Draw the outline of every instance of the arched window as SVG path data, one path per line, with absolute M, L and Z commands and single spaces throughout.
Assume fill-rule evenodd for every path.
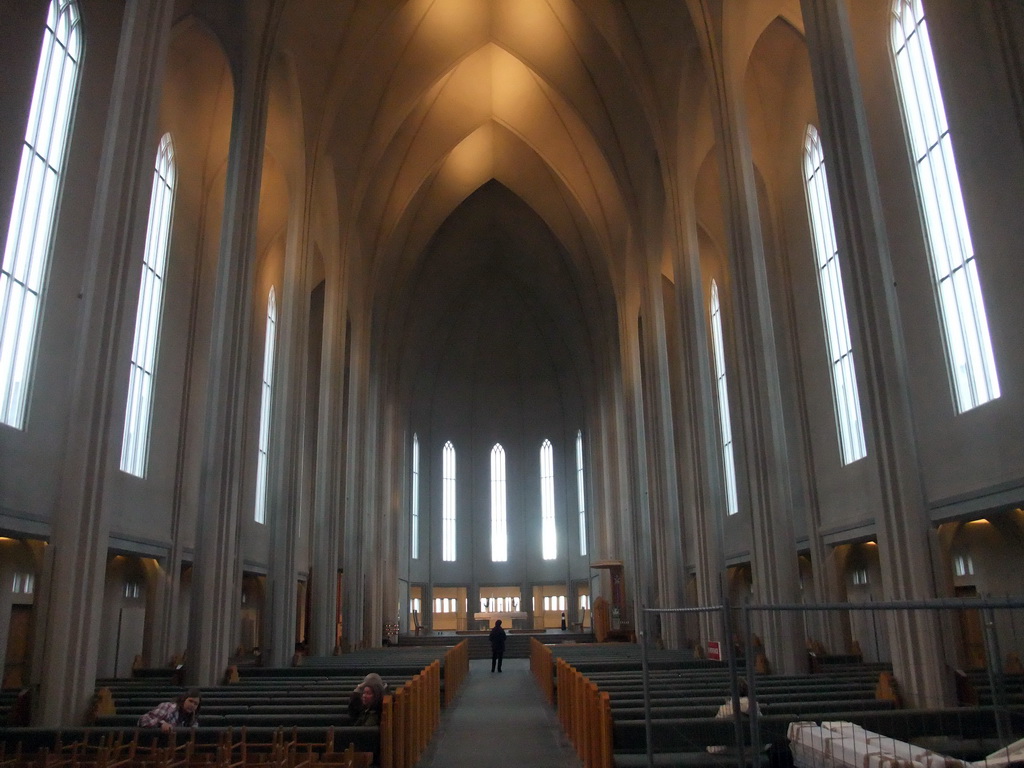
M 46 278 L 73 110 L 76 99 L 83 45 L 78 7 L 74 0 L 51 0 L 24 140 L 0 276 L 0 421 L 19 430 L 24 427 L 42 296 Z
M 921 207 L 956 402 L 961 413 L 1000 396 L 1000 391 L 978 272 L 943 103 L 921 0 L 896 0 L 893 6 L 892 44 L 903 114 L 914 162 L 916 185 Z
M 120 467 L 123 471 L 141 477 L 145 476 L 150 438 L 153 393 L 161 322 L 165 272 L 169 249 L 175 182 L 175 170 L 173 144 L 169 133 L 163 136 L 157 152 L 152 190 L 132 353 Z
M 805 185 L 813 244 L 816 258 L 818 285 L 829 361 L 838 434 L 842 452 L 843 464 L 849 464 L 866 456 L 866 448 L 847 311 L 839 260 L 839 253 L 827 183 L 823 151 L 818 131 L 813 125 L 808 125 L 805 137 L 803 164 Z
M 493 562 L 507 562 L 507 531 L 506 508 L 507 491 L 506 486 L 505 452 L 500 444 L 496 444 L 492 449 L 490 454 L 491 472 L 491 545 Z
M 419 512 L 418 508 L 419 486 L 419 454 L 418 437 L 414 432 L 412 443 L 412 476 L 410 493 L 411 499 L 411 526 L 410 553 L 412 559 L 418 559 L 419 553 Z
M 449 440 L 443 447 L 442 466 L 442 560 L 452 562 L 456 560 L 456 453 L 453 445 Z
M 716 380 L 723 463 L 723 469 L 728 515 L 736 514 L 738 510 L 735 463 L 730 419 L 721 312 L 717 283 L 713 280 L 711 284 L 711 303 L 710 308 L 714 366 Z
M 557 536 L 555 520 L 554 486 L 553 467 L 553 448 L 550 440 L 545 439 L 540 450 L 541 507 L 542 515 L 542 555 L 544 560 L 554 560 L 557 556 Z
M 576 440 L 577 487 L 579 522 L 580 556 L 587 556 L 587 532 L 585 508 L 584 478 L 583 471 L 583 443 L 582 432 L 578 430 Z
M 266 510 L 269 462 L 269 449 L 275 351 L 277 313 L 275 292 L 272 286 L 269 292 L 266 326 L 264 363 L 260 411 L 259 442 L 256 489 L 255 522 L 266 523 Z

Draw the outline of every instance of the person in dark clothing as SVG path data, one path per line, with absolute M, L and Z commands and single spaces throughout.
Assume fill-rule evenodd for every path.
M 351 724 L 359 726 L 379 726 L 383 698 L 387 690 L 387 685 L 377 673 L 369 673 L 364 679 L 351 693 L 348 709 Z
M 489 634 L 489 638 L 492 650 L 492 662 L 491 673 L 495 672 L 495 667 L 500 674 L 505 647 L 506 637 L 506 633 L 502 626 L 502 622 L 500 619 L 495 621 L 494 627 Z

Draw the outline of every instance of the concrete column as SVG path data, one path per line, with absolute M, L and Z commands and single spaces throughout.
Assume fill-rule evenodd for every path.
M 655 587 L 655 559 L 650 550 L 654 543 L 651 520 L 651 463 L 648 452 L 645 388 L 644 342 L 642 337 L 647 334 L 647 330 L 632 311 L 622 312 L 621 337 L 628 342 L 622 346 L 623 369 L 626 373 L 625 398 L 628 410 L 622 415 L 629 419 L 626 431 L 628 442 L 623 460 L 629 468 L 625 475 L 629 501 L 625 508 L 622 522 L 625 527 L 621 554 L 628 583 L 628 599 L 632 604 L 633 616 L 622 614 L 621 621 L 632 623 L 638 633 L 643 632 L 645 641 L 650 641 L 654 622 L 640 610 L 654 605 Z
M 409 503 L 404 489 L 408 487 L 404 477 L 406 467 L 404 443 L 406 434 L 393 403 L 389 402 L 382 410 L 383 438 L 384 446 L 381 478 L 378 486 L 384 490 L 380 495 L 381 513 L 383 517 L 380 547 L 380 584 L 381 632 L 385 623 L 401 622 L 401 616 L 407 613 L 406 600 L 400 599 L 399 574 L 401 566 L 399 541 L 407 527 Z
M 346 443 L 346 462 L 342 469 L 346 478 L 346 487 L 343 524 L 343 566 L 345 571 L 342 605 L 345 637 L 353 649 L 366 647 L 366 585 L 370 577 L 364 567 L 364 554 L 369 555 L 366 531 L 370 516 L 365 505 L 368 499 L 365 487 L 370 466 L 374 456 L 366 425 L 369 405 L 367 393 L 367 372 L 368 346 L 365 342 L 366 330 L 354 325 L 351 330 L 350 351 L 347 362 L 348 391 L 345 439 Z
M 253 7 L 232 7 L 243 41 L 236 77 L 221 240 L 213 308 L 211 355 L 206 403 L 207 416 L 200 469 L 198 512 L 195 536 L 195 554 L 186 669 L 187 678 L 191 684 L 210 685 L 218 681 L 231 654 L 238 624 L 241 566 L 239 555 L 239 515 L 252 513 L 247 507 L 243 513 L 243 467 L 256 457 L 243 455 L 248 365 L 252 351 L 252 317 L 256 236 L 267 111 L 266 75 L 280 5 L 261 16 Z
M 686 462 L 690 483 L 687 500 L 690 506 L 685 515 L 695 540 L 697 601 L 700 606 L 719 605 L 722 600 L 724 559 L 723 526 L 726 507 L 721 451 L 717 438 L 717 422 L 708 326 L 709 317 L 693 210 L 693 199 L 675 202 L 675 217 L 677 224 L 675 259 L 676 290 L 680 316 L 682 357 L 686 364 L 681 374 L 684 378 L 686 428 L 684 434 L 689 455 Z M 700 614 L 701 644 L 720 635 L 720 623 L 715 615 Z
M 860 379 L 869 458 L 877 468 L 882 506 L 876 518 L 885 598 L 891 599 L 921 599 L 935 596 L 929 541 L 930 524 L 921 488 L 909 395 L 907 364 L 888 244 L 846 8 L 842 0 L 801 0 L 825 157 L 829 187 L 849 310 L 863 372 Z M 925 612 L 898 613 L 890 624 L 894 672 L 908 701 L 919 705 L 936 706 L 948 699 L 936 670 L 942 669 L 936 619 Z
M 650 467 L 650 511 L 653 517 L 651 546 L 657 553 L 657 577 L 656 606 L 679 607 L 685 603 L 683 584 L 683 541 L 679 487 L 678 462 L 674 437 L 671 381 L 673 373 L 669 362 L 660 258 L 648 258 L 646 265 L 644 347 L 641 351 L 647 361 L 644 379 L 645 418 Z M 662 614 L 660 618 L 661 636 L 667 648 L 678 648 L 682 638 L 682 614 Z
M 288 666 L 294 652 L 296 619 L 297 574 L 296 570 L 301 498 L 301 471 L 304 446 L 303 429 L 305 412 L 309 299 L 307 280 L 308 256 L 304 234 L 308 229 L 309 207 L 305 195 L 291 201 L 280 308 L 280 321 L 274 377 L 274 402 L 271 422 L 267 510 L 272 542 L 267 582 L 268 608 L 263 615 L 263 657 L 269 666 Z
M 729 356 L 731 393 L 730 408 L 739 445 L 737 460 L 741 514 L 750 516 L 753 533 L 751 559 L 756 600 L 764 602 L 798 602 L 798 565 L 791 514 L 790 462 L 787 448 L 775 328 L 753 166 L 743 98 L 743 71 L 732 70 L 738 64 L 726 56 L 723 25 L 724 5 L 720 0 L 702 0 L 705 45 L 712 90 L 712 110 L 716 131 L 728 246 L 728 262 L 734 290 L 723 297 L 723 317 L 732 332 L 726 343 L 731 341 L 736 354 Z M 770 613 L 761 618 L 766 652 L 779 671 L 795 672 L 802 668 L 802 640 L 796 624 L 779 613 Z
M 342 516 L 345 505 L 346 414 L 345 410 L 348 376 L 346 367 L 348 346 L 347 309 L 343 288 L 343 271 L 339 268 L 329 270 L 326 283 L 320 388 L 319 417 L 313 524 L 311 626 L 310 649 L 312 655 L 332 654 L 335 646 L 338 592 L 337 585 L 338 571 L 341 566 Z
M 40 689 L 35 724 L 51 727 L 81 723 L 94 690 L 110 524 L 110 509 L 105 497 L 107 477 L 119 435 L 110 429 L 111 415 L 124 406 L 114 401 L 115 382 L 128 372 L 119 365 L 125 343 L 126 317 L 133 317 L 138 296 L 126 289 L 141 264 L 156 146 L 155 129 L 173 7 L 173 0 L 143 0 L 126 4 L 91 224 L 83 255 L 86 262 L 77 358 L 73 362 L 72 398 L 58 505 L 54 512 L 52 537 L 46 553 L 37 634 L 42 649 L 33 676 Z

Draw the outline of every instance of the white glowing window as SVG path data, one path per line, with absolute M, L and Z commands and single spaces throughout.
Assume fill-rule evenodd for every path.
M 74 0 L 51 0 L 49 7 L 26 130 L 0 274 L 0 422 L 18 429 L 24 428 L 42 296 L 52 244 L 72 115 L 76 98 L 83 44 L 78 7 Z
M 543 596 L 543 608 L 545 612 L 551 610 L 551 598 L 548 596 Z
M 506 562 L 508 549 L 506 506 L 507 493 L 506 486 L 505 452 L 499 443 L 492 448 L 490 456 L 491 476 L 491 556 L 493 562 Z
M 916 185 L 921 206 L 953 387 L 959 412 L 964 412 L 1001 396 L 979 277 L 950 135 L 921 0 L 896 0 L 893 6 L 891 37 L 903 114 L 914 162 Z
M 557 556 L 557 535 L 555 517 L 553 456 L 553 448 L 550 440 L 545 439 L 540 450 L 541 506 L 542 518 L 542 555 L 544 560 L 554 560 Z
M 135 581 L 125 581 L 123 593 L 125 598 L 136 599 L 140 597 L 142 593 L 141 583 Z
M 12 593 L 17 594 L 32 594 L 34 591 L 34 574 L 26 572 L 16 572 L 13 574 L 12 587 Z
M 589 596 L 584 594 L 585 595 L 580 595 L 580 608 L 584 610 L 589 609 L 590 605 Z
M 453 444 L 449 441 L 444 445 L 442 467 L 442 561 L 456 561 L 456 456 Z
M 417 436 L 414 432 L 412 444 L 412 476 L 410 493 L 411 499 L 411 527 L 410 550 L 412 559 L 418 559 L 419 553 L 419 459 L 419 448 Z
M 434 603 L 434 613 L 442 613 L 442 604 L 440 598 L 435 598 Z
M 954 571 L 956 576 L 961 577 L 970 575 L 974 575 L 974 567 L 972 557 L 969 555 L 957 555 L 954 559 Z
M 817 266 L 817 277 L 829 362 L 837 427 L 844 465 L 866 457 L 866 448 L 848 317 L 839 260 L 839 253 L 828 188 L 824 156 L 819 134 L 814 126 L 808 125 L 805 137 L 803 165 L 805 185 L 812 236 Z
M 266 522 L 271 414 L 276 336 L 277 310 L 274 287 L 271 287 L 268 302 L 260 412 L 258 458 L 257 468 L 255 521 L 262 524 Z
M 714 368 L 716 383 L 723 463 L 723 469 L 728 515 L 736 514 L 738 510 L 735 463 L 729 406 L 723 331 L 718 290 L 716 282 L 712 280 L 710 310 Z
M 868 585 L 868 573 L 866 569 L 858 569 L 852 572 L 852 583 L 859 586 Z
M 142 270 L 129 376 L 129 382 L 120 466 L 121 470 L 139 477 L 145 477 L 149 450 L 154 388 L 164 292 L 164 280 L 169 250 L 176 173 L 172 140 L 169 133 L 163 136 L 156 157 Z
M 576 441 L 577 488 L 579 523 L 580 555 L 587 556 L 587 530 L 585 508 L 584 477 L 583 470 L 583 443 L 582 432 L 578 430 Z

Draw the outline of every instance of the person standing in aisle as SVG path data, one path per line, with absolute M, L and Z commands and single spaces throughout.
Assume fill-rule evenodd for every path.
M 505 647 L 506 637 L 506 633 L 502 626 L 502 621 L 498 619 L 489 634 L 489 638 L 492 650 L 492 663 L 491 672 L 501 672 L 502 663 Z

